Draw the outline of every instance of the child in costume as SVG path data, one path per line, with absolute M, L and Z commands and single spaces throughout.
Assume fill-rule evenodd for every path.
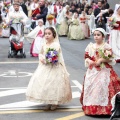
M 46 104 L 44 110 L 53 110 L 57 109 L 58 105 L 68 103 L 72 98 L 70 83 L 69 79 L 69 75 L 66 69 L 63 58 L 61 49 L 57 36 L 57 34 L 54 28 L 53 27 L 49 27 L 45 29 L 45 41 L 39 54 L 39 63 L 38 67 L 31 78 L 26 92 L 27 100 L 32 101 L 39 102 L 45 104 Z
M 115 65 L 116 62 L 115 62 L 112 50 L 109 44 L 105 43 L 104 40 L 106 33 L 104 29 L 102 28 L 98 28 L 93 31 L 95 43 L 90 43 L 85 50 L 85 66 L 88 67 L 85 77 L 84 81 L 83 88 L 81 96 L 80 101 L 82 105 L 83 110 L 86 115 L 110 115 L 111 113 L 112 106 L 111 104 L 111 100 L 116 93 L 120 91 L 120 79 L 116 73 L 113 69 L 112 65 Z

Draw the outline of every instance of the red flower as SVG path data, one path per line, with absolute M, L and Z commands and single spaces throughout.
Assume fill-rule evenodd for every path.
M 55 56 L 53 58 L 52 56 L 52 61 L 58 60 L 56 59 L 59 57 Z

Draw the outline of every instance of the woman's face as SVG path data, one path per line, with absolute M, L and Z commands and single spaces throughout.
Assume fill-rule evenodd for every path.
M 52 24 L 52 20 L 48 20 L 49 24 L 51 25 Z
M 79 9 L 78 7 L 77 11 L 81 11 L 80 7 Z
M 66 8 L 68 12 L 70 8 L 68 6 L 67 8 Z
M 104 38 L 101 32 L 99 31 L 95 31 L 94 34 L 94 39 L 96 43 L 102 43 L 103 42 L 103 38 Z
M 92 8 L 90 8 L 89 11 L 89 13 L 92 13 Z
M 52 31 L 48 29 L 46 29 L 45 32 L 45 39 L 49 42 L 53 40 L 54 39 Z
M 76 18 L 78 18 L 78 14 L 76 13 L 75 12 L 74 18 L 78 19 Z
M 82 12 L 83 16 L 85 16 L 85 12 L 84 11 Z
M 43 22 L 39 21 L 38 24 L 40 26 L 44 25 L 43 24 Z

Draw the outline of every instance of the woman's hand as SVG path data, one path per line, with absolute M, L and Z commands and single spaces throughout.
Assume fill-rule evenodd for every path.
M 40 62 L 44 64 L 46 64 L 45 60 L 44 59 L 40 59 Z
M 89 59 L 88 61 L 87 61 L 89 65 L 89 69 L 90 69 L 94 68 L 92 67 L 95 66 L 95 62 Z
M 88 61 L 89 66 L 94 66 L 95 64 L 95 62 L 91 60 Z
M 106 59 L 102 58 L 99 58 L 96 62 L 96 66 L 100 66 L 101 63 L 106 61 L 103 61 Z

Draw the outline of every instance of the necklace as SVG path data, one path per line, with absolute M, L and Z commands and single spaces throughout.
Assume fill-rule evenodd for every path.
M 95 44 L 95 49 L 97 50 L 103 47 L 105 43 L 103 41 L 103 43 L 97 46 L 97 44 Z

